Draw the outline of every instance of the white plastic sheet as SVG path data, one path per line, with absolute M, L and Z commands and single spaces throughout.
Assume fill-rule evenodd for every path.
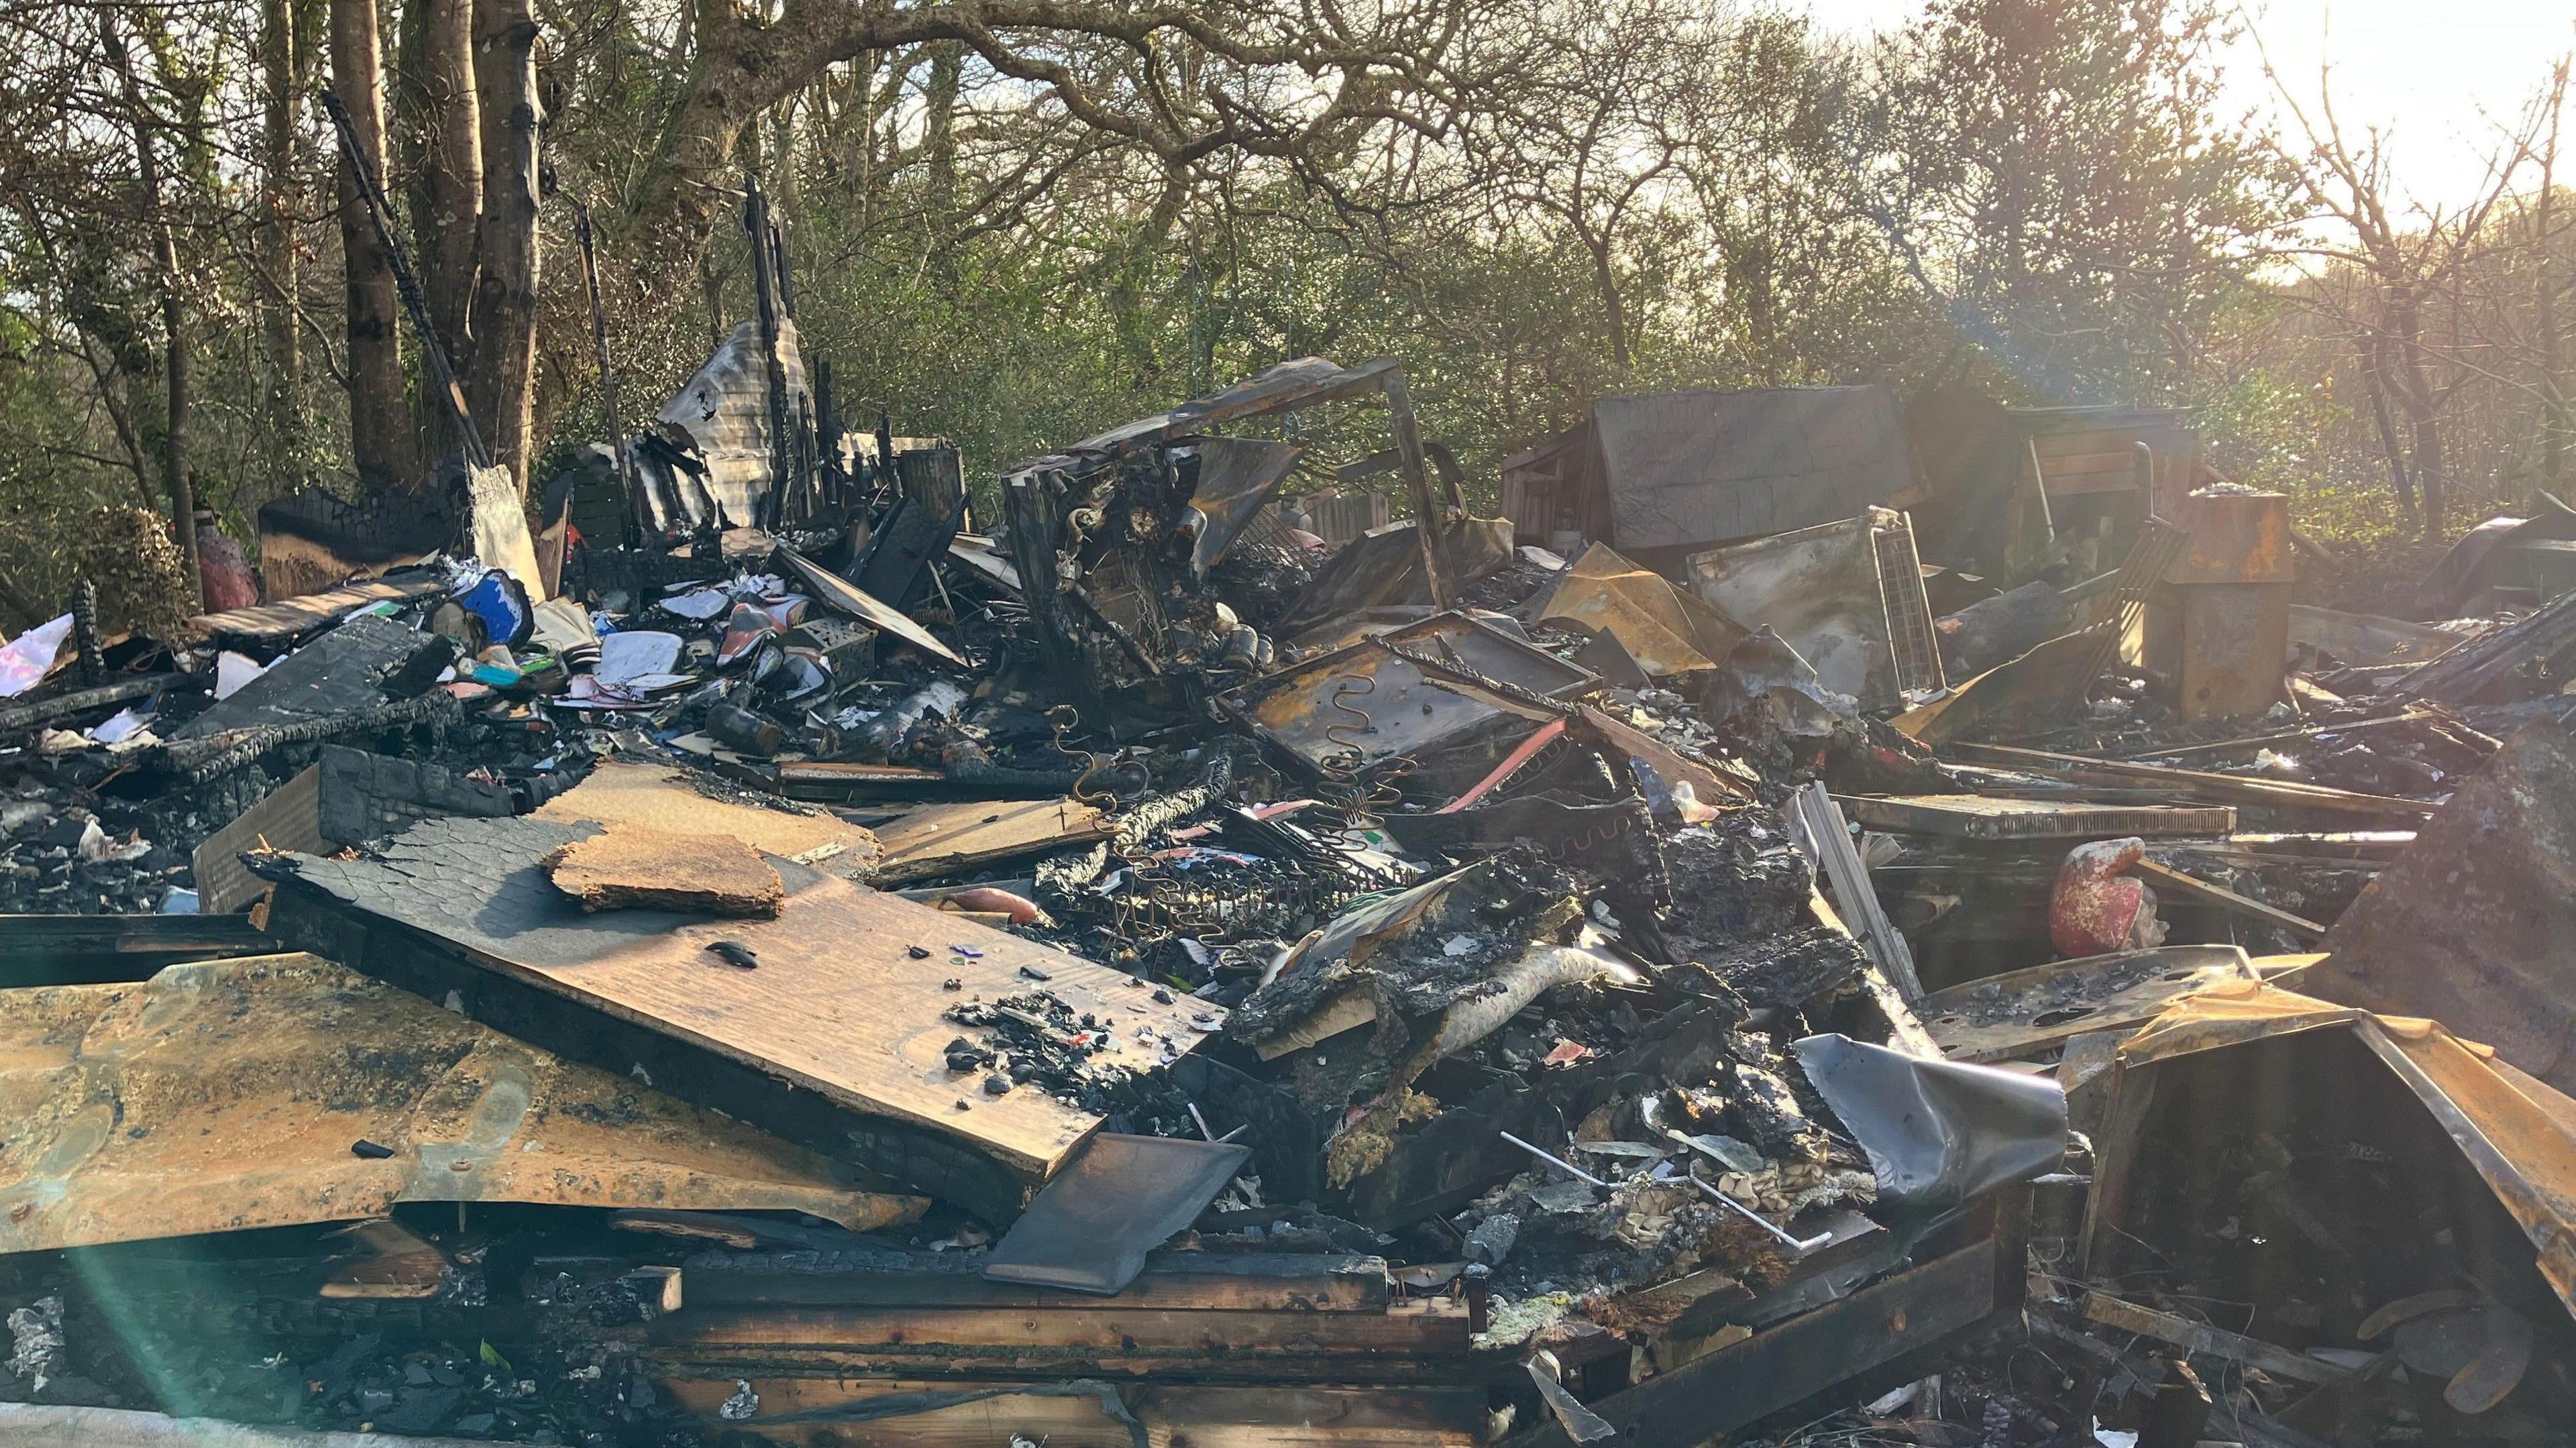
M 54 664 L 73 627 L 73 616 L 67 613 L 51 621 L 28 630 L 0 648 L 0 698 L 15 697 L 24 693 L 42 680 Z

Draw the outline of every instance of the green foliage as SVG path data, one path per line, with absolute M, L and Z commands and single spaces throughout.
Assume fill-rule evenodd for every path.
M 2263 143 L 2218 112 L 2218 0 L 1931 0 L 1913 25 L 1862 47 L 1835 41 L 1784 9 L 1693 0 L 1416 0 L 1427 20 L 1386 63 L 1437 108 L 1396 106 L 1301 137 L 1278 123 L 1325 103 L 1315 73 L 1258 64 L 1166 31 L 1151 44 L 1013 37 L 1072 80 L 1034 83 L 947 39 L 835 50 L 779 21 L 759 59 L 805 78 L 728 136 L 733 163 L 756 169 L 789 228 L 805 356 L 831 359 L 844 417 L 958 439 L 985 485 L 1006 465 L 1299 355 L 1401 360 L 1428 434 L 1454 448 L 1486 504 L 1500 459 L 1579 418 L 1601 394 L 1672 387 L 1922 382 L 1960 367 L 2017 402 L 2117 401 L 2190 407 L 2232 475 L 2301 492 L 2304 518 L 2367 523 L 2383 490 L 2343 347 L 2266 262 L 2286 220 L 2285 177 Z M 3 22 L 22 63 L 0 82 L 0 124 L 69 116 L 0 158 L 0 527 L 0 579 L 33 602 L 66 588 L 65 541 L 104 503 L 158 505 L 165 344 L 126 117 L 97 87 L 91 7 L 35 0 Z M 268 170 L 255 44 L 274 5 L 293 2 L 308 32 L 324 18 L 309 0 L 221 0 L 180 13 L 110 4 L 148 44 L 192 320 L 197 486 L 240 534 L 260 501 L 311 480 L 348 490 L 341 279 L 328 131 L 299 103 L 291 163 Z M 657 190 L 710 85 L 706 10 L 674 0 L 570 0 L 540 9 L 548 171 L 536 406 L 541 474 L 607 431 L 570 204 L 598 213 L 603 291 L 627 428 L 638 429 L 750 308 L 734 204 L 700 180 L 691 211 Z M 1382 427 L 1356 405 L 1297 420 L 1314 484 L 1383 440 Z M 1225 142 L 1177 149 L 1087 120 L 1157 111 L 1238 120 Z M 2497 403 L 2492 473 L 2535 476 L 2530 405 Z M 279 431 L 270 387 L 289 373 L 268 346 L 282 315 L 303 342 L 293 430 Z M 283 287 L 261 264 L 263 225 L 281 226 L 302 266 Z M 1287 33 L 1305 10 L 1242 0 L 1216 13 Z M 2505 271 L 2493 286 L 2530 295 L 2533 277 Z

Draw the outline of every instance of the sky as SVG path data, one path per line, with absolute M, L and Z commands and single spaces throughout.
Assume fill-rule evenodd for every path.
M 2331 64 L 2336 109 L 2349 135 L 2372 123 L 2388 127 L 2396 175 L 2411 194 L 2431 204 L 2454 204 L 2477 195 L 2499 125 L 2510 124 L 2540 85 L 2553 59 L 2576 47 L 2576 0 L 2244 0 L 2252 34 L 2223 59 L 2232 109 L 2270 111 L 2275 103 L 2254 39 L 2312 114 L 2322 65 Z M 1921 11 L 1921 0 L 1802 0 L 1819 25 L 1854 34 L 1898 26 Z

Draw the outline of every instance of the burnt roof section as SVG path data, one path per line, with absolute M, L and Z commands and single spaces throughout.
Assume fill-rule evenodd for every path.
M 1880 386 L 1730 391 L 1704 389 L 1602 398 L 1594 410 L 1619 547 L 1627 549 L 1697 545 L 1791 530 L 1848 517 L 1901 493 L 1910 483 L 1905 437 L 1895 396 Z

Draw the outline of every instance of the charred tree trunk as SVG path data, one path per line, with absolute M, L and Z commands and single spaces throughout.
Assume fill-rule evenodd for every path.
M 370 492 L 416 484 L 421 476 L 400 351 L 397 287 L 354 172 L 345 157 L 338 170 L 338 207 L 346 277 L 346 319 L 349 355 L 349 406 L 354 463 L 362 487 Z M 378 177 L 387 174 L 380 42 L 375 0 L 331 0 L 331 50 L 335 91 L 346 108 L 357 145 Z
M 406 10 L 404 120 L 411 143 L 417 146 L 419 202 L 414 245 L 432 328 L 452 361 L 463 367 L 470 357 L 469 327 L 483 197 L 482 143 L 474 65 L 473 0 L 416 0 Z
M 466 371 L 468 408 L 488 440 L 496 463 L 509 469 L 523 490 L 528 486 L 533 422 L 533 359 L 540 258 L 539 235 L 541 102 L 538 94 L 535 55 L 538 30 L 527 0 L 479 0 L 475 30 L 475 65 L 481 133 L 482 202 L 478 266 L 471 315 L 472 348 Z
M 303 206 L 300 173 L 301 42 L 295 0 L 264 0 L 259 58 L 262 111 L 260 216 L 254 238 L 255 259 L 264 279 L 258 307 L 263 346 L 269 370 L 261 402 L 272 490 L 289 493 L 302 485 L 307 452 L 299 317 L 300 267 L 294 231 Z

